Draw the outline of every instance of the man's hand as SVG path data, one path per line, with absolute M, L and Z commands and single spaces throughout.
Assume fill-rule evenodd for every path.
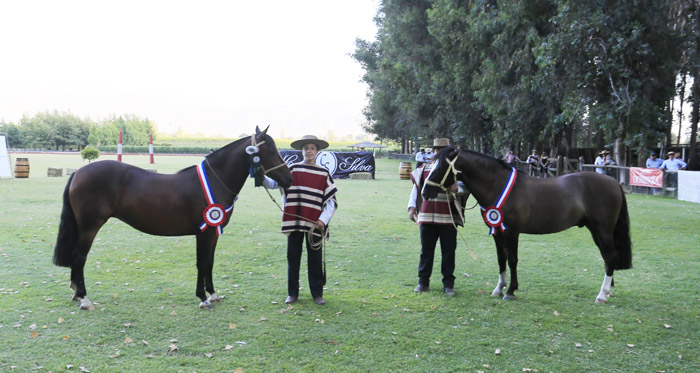
M 323 221 L 319 220 L 318 220 L 316 224 L 322 231 L 325 227 L 325 225 Z
M 410 207 L 408 213 L 409 211 L 409 219 L 415 222 L 417 221 L 417 217 L 416 208 L 412 207 Z

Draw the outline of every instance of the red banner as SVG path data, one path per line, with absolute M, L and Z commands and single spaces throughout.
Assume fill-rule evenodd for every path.
M 660 188 L 663 186 L 663 171 L 660 169 L 652 169 L 648 168 L 630 167 L 630 185 Z

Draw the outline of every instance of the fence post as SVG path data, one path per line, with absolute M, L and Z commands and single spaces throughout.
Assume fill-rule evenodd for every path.
M 579 162 L 578 166 L 579 172 L 583 172 L 584 158 L 585 157 L 581 156 L 579 158 Z

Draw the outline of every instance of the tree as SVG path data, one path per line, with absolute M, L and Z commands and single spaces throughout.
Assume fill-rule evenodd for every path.
M 97 159 L 100 155 L 100 151 L 97 149 L 91 146 L 86 146 L 81 152 L 81 158 L 85 160 L 88 160 L 90 164 L 92 162 L 90 161 Z

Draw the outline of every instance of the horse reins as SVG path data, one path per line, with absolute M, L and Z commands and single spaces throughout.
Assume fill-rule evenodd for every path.
M 212 172 L 221 185 L 235 197 L 238 193 L 233 192 L 223 181 L 213 167 L 209 162 L 208 157 L 205 157 L 206 162 Z M 261 163 L 260 167 L 264 176 L 280 167 L 286 166 L 286 162 L 281 162 L 281 163 L 267 170 L 266 170 Z M 257 144 L 254 133 L 251 137 L 251 146 L 255 148 L 255 152 L 259 152 L 259 146 L 266 142 L 264 140 L 258 143 Z M 246 148 L 246 152 L 248 152 L 248 148 Z
M 451 203 L 449 201 L 449 196 L 451 196 L 456 203 L 457 199 L 456 193 L 448 190 L 445 186 L 445 182 L 451 170 L 453 174 L 454 180 L 453 184 L 457 184 L 457 174 L 463 172 L 456 169 L 455 164 L 461 150 L 460 148 L 457 154 L 451 161 L 445 156 L 445 160 L 449 166 L 448 170 L 443 177 L 440 183 L 437 183 L 430 180 L 425 180 L 425 184 L 437 187 L 441 189 L 448 194 L 448 210 L 450 214 L 452 224 L 455 230 L 459 234 L 465 245 L 473 260 L 477 262 L 477 258 L 475 254 L 468 244 L 462 233 L 458 230 L 454 220 Z M 465 220 L 463 214 L 458 210 L 459 215 L 463 223 Z M 471 209 L 472 209 L 477 206 L 475 204 Z

